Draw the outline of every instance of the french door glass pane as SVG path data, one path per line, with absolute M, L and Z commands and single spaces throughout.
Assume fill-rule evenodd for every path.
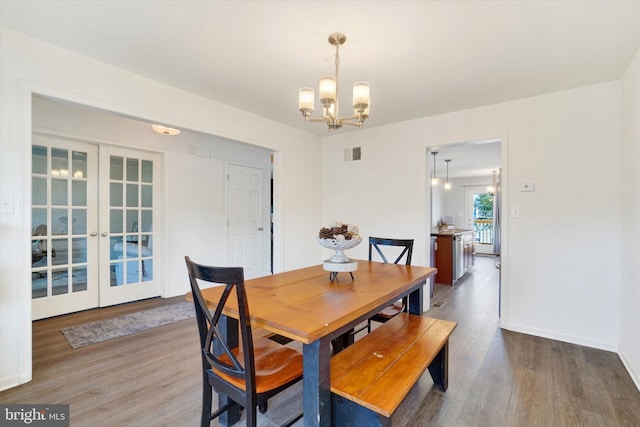
M 73 238 L 72 241 L 72 260 L 73 264 L 87 263 L 87 238 Z
M 110 180 L 116 180 L 123 181 L 123 157 L 111 156 L 110 159 Z
M 152 207 L 153 202 L 152 193 L 153 189 L 152 186 L 148 185 L 142 185 L 141 188 L 141 206 L 144 207 Z
M 87 169 L 87 153 L 80 152 L 75 150 L 72 155 L 72 162 L 73 178 L 88 178 Z
M 52 295 L 60 295 L 69 293 L 69 280 L 68 269 L 67 268 L 61 269 L 52 270 Z
M 73 209 L 72 212 L 73 216 L 72 221 L 72 234 L 76 235 L 80 234 L 84 235 L 87 234 L 87 211 L 84 209 Z
M 136 184 L 127 184 L 126 188 L 127 188 L 126 206 L 129 207 L 137 207 L 138 205 L 138 185 Z
M 153 181 L 153 161 L 143 160 L 142 163 L 142 182 L 147 183 L 152 183 Z
M 32 173 L 34 174 L 47 175 L 47 168 L 48 156 L 47 147 L 37 146 L 32 146 Z
M 33 177 L 32 180 L 32 205 L 47 205 L 47 178 Z
M 79 292 L 88 290 L 87 283 L 87 271 L 86 267 L 75 267 L 72 271 L 72 292 Z
M 141 211 L 141 220 L 140 231 L 147 233 L 152 231 L 152 211 L 148 210 L 145 210 Z
M 87 181 L 77 180 L 72 181 L 72 206 L 87 206 Z
M 48 273 L 45 269 L 45 271 L 38 272 L 36 273 L 32 273 L 32 299 L 40 298 L 48 296 Z
M 54 148 L 51 150 L 52 156 L 51 174 L 54 176 L 69 176 L 68 161 L 68 150 Z
M 52 239 L 52 264 L 55 266 L 61 265 L 65 265 L 69 263 L 69 258 L 68 243 L 68 239 L 64 238 L 65 239 Z
M 68 197 L 68 185 L 66 179 L 51 179 L 51 188 L 52 194 L 51 201 L 52 205 L 60 206 L 67 205 Z
M 68 219 L 67 214 L 68 210 L 66 208 L 62 209 L 58 208 L 51 208 L 52 215 L 52 221 L 51 235 L 66 235 L 68 228 Z
M 121 183 L 113 183 L 113 181 L 110 185 L 110 205 L 113 207 L 119 207 L 123 206 L 123 188 Z
M 123 210 L 110 209 L 110 234 L 119 233 L 123 233 Z
M 131 158 L 127 158 L 127 173 L 126 180 L 129 181 L 139 181 L 138 174 L 138 166 L 139 162 L 138 159 Z

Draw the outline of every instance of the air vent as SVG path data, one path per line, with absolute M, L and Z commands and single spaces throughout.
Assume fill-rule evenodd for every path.
M 349 148 L 344 150 L 344 161 L 354 161 L 361 160 L 361 147 L 352 147 L 354 148 Z

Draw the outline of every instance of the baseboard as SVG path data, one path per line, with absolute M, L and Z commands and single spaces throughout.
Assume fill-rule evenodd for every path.
M 588 347 L 613 352 L 618 354 L 618 348 L 615 344 L 585 339 L 578 337 L 559 333 L 547 330 L 538 329 L 511 323 L 506 323 L 508 324 L 502 328 L 508 330 L 550 339 L 569 343 Z
M 3 378 L 0 382 L 0 392 L 16 387 L 21 384 L 19 380 L 19 376 L 15 375 L 7 378 Z
M 625 354 L 623 350 L 620 350 L 618 353 L 623 364 L 629 374 L 637 389 L 640 391 L 640 378 L 633 368 Z

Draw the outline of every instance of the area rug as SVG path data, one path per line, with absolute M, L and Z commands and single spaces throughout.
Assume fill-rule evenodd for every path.
M 60 329 L 69 343 L 74 349 L 147 330 L 181 320 L 187 319 L 195 316 L 194 303 L 185 301 L 156 308 L 128 314 L 116 317 Z

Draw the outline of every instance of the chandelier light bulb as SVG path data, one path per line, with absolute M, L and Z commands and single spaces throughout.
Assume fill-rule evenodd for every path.
M 331 103 L 335 103 L 336 99 L 336 78 L 332 76 L 323 76 L 319 82 L 319 94 L 320 102 L 324 104 Z
M 299 109 L 308 111 L 309 113 L 313 112 L 314 108 L 313 109 L 314 100 L 315 96 L 314 89 L 306 87 L 299 90 Z
M 356 82 L 353 86 L 353 105 L 355 109 L 362 108 L 363 110 L 368 107 L 369 103 L 370 95 L 370 88 L 369 83 L 365 82 Z

